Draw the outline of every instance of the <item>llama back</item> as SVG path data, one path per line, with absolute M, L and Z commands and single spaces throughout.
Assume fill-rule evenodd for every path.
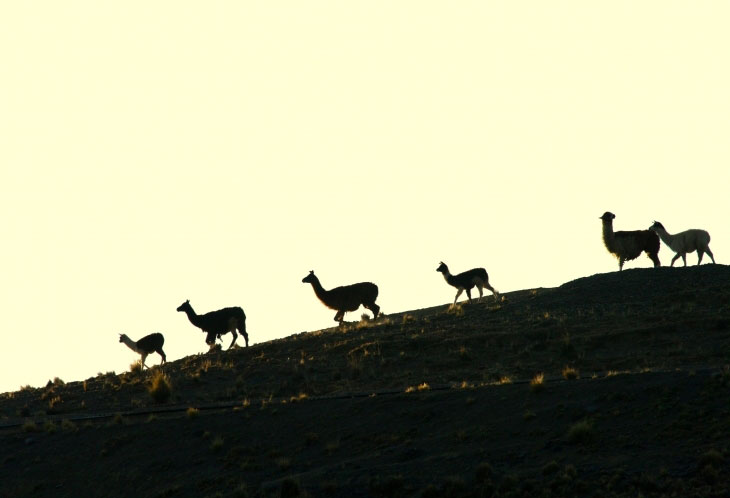
M 164 345 L 164 336 L 160 333 L 152 333 L 142 338 L 136 343 L 138 347 L 144 351 L 152 352 Z
M 709 232 L 702 229 L 690 229 L 680 234 L 683 238 L 683 246 L 687 252 L 692 252 L 697 250 L 706 248 L 708 246 L 711 239 Z
M 329 291 L 329 294 L 339 301 L 344 309 L 348 311 L 353 311 L 357 309 L 361 303 L 372 303 L 376 300 L 379 291 L 377 285 L 370 282 L 361 282 L 359 283 L 334 288 Z
M 230 317 L 234 317 L 240 320 L 245 320 L 246 316 L 242 308 L 238 307 L 229 307 L 209 312 L 202 315 L 205 319 L 215 320 L 223 322 L 227 322 Z
M 606 245 L 607 249 L 614 253 L 618 252 L 623 255 L 626 260 L 632 260 L 640 256 L 642 252 L 646 251 L 650 253 L 657 254 L 660 246 L 660 241 L 658 235 L 652 231 L 644 230 L 637 230 L 635 231 L 622 231 L 614 233 L 614 242 L 616 247 L 611 248 L 607 242 Z

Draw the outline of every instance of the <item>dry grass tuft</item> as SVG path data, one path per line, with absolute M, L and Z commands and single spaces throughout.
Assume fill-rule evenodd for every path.
M 530 388 L 532 392 L 540 392 L 544 390 L 545 386 L 545 381 L 543 373 L 539 373 L 534 376 L 530 382 Z
M 157 403 L 165 403 L 170 399 L 172 392 L 172 387 L 169 379 L 165 374 L 160 371 L 158 371 L 152 379 L 151 385 L 148 390 L 153 399 Z
M 419 392 L 426 391 L 431 389 L 429 384 L 425 382 L 422 383 L 416 386 L 410 386 L 404 391 L 407 393 Z
M 452 304 L 447 308 L 446 313 L 449 314 L 456 316 L 463 316 L 464 314 L 464 310 L 463 305 L 458 303 L 453 303 L 455 304 Z
M 579 378 L 579 371 L 576 369 L 572 367 L 566 366 L 562 371 L 562 373 L 563 377 L 567 380 L 575 380 Z

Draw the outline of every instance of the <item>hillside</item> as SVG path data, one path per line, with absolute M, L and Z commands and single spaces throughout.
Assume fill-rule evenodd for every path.
M 721 264 L 684 268 L 636 269 L 582 278 L 555 288 L 507 292 L 502 301 L 410 311 L 227 351 L 189 357 L 163 366 L 172 386 L 169 400 L 157 403 L 147 390 L 158 368 L 140 373 L 102 374 L 81 382 L 49 382 L 49 386 L 0 395 L 0 496 L 139 496 L 143 497 L 294 496 L 674 496 L 724 496 L 730 485 L 730 267 Z M 543 383 L 529 382 L 541 372 Z

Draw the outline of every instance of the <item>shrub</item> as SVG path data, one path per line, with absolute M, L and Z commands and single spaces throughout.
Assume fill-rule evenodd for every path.
M 211 451 L 218 451 L 223 447 L 224 441 L 222 437 L 223 436 L 216 436 L 212 441 L 210 447 Z
M 27 421 L 23 424 L 22 429 L 25 432 L 38 432 L 39 430 L 38 426 L 37 425 L 34 421 L 28 420 L 30 421 Z
M 571 426 L 568 431 L 567 436 L 568 441 L 572 443 L 584 443 L 593 439 L 594 433 L 594 429 L 593 422 L 587 419 L 578 422 Z
M 167 376 L 161 372 L 157 372 L 153 378 L 152 383 L 148 390 L 154 401 L 158 403 L 164 403 L 168 401 L 172 392 L 171 384 Z

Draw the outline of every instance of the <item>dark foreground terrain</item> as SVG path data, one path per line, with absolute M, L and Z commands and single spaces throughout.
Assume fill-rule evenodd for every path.
M 82 382 L 49 381 L 47 387 L 0 395 L 0 496 L 99 497 L 358 496 L 488 497 L 495 496 L 729 496 L 730 482 L 730 268 L 721 264 L 698 267 L 643 269 L 591 276 L 556 288 L 509 292 L 502 301 L 413 311 L 260 344 L 251 347 L 190 357 L 164 365 L 170 389 L 150 389 L 161 370 L 102 374 Z

